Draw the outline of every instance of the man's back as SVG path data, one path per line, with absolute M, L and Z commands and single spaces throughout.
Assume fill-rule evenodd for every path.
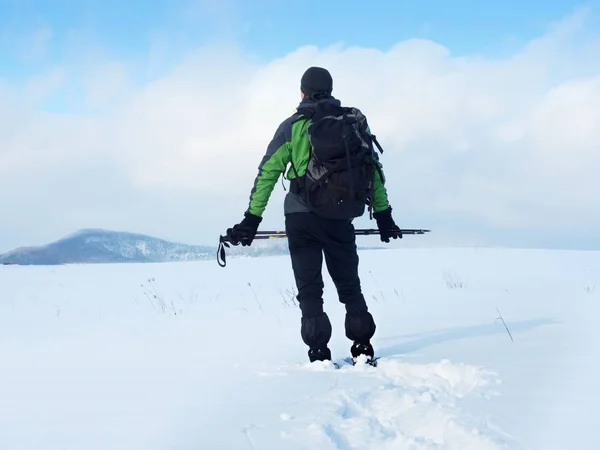
M 323 105 L 327 106 L 342 107 L 341 101 L 330 95 L 317 99 L 304 97 L 297 107 L 297 111 L 282 122 L 277 129 L 258 168 L 258 173 L 251 191 L 248 211 L 252 214 L 259 216 L 263 214 L 273 189 L 281 175 L 291 182 L 290 190 L 284 199 L 284 214 L 309 211 L 306 201 L 301 193 L 301 186 L 299 182 L 306 174 L 311 153 L 311 146 L 308 134 L 309 125 L 313 122 L 310 117 L 317 107 Z M 377 169 L 373 179 L 373 211 L 378 212 L 387 209 L 389 205 L 382 165 L 375 154 Z M 365 115 L 357 108 L 352 108 L 352 113 L 363 129 L 370 131 Z

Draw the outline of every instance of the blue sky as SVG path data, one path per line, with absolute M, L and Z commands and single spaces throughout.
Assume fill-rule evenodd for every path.
M 444 43 L 453 53 L 504 54 L 543 32 L 550 22 L 558 20 L 578 8 L 598 5 L 598 1 L 555 0 L 551 2 L 541 0 L 488 2 L 472 0 L 441 0 L 350 2 L 337 0 L 326 1 L 306 0 L 301 3 L 273 0 L 220 0 L 125 1 L 115 0 L 96 1 L 54 0 L 0 0 L 0 70 L 3 76 L 14 80 L 31 74 L 45 66 L 74 59 L 82 43 L 101 48 L 113 56 L 133 63 L 145 60 L 154 46 L 166 46 L 165 64 L 173 63 L 189 50 L 207 43 L 228 41 L 237 43 L 245 50 L 264 60 L 282 56 L 301 45 L 312 44 L 324 46 L 339 42 L 349 45 L 370 46 L 384 50 L 400 40 L 412 37 L 422 37 Z M 34 36 L 42 30 L 51 31 L 38 53 L 29 55 Z
M 277 0 L 68 1 L 0 0 L 0 211 L 0 252 L 22 245 L 41 244 L 83 228 L 107 228 L 146 233 L 184 242 L 211 243 L 214 236 L 241 219 L 258 164 L 275 127 L 298 101 L 299 77 L 308 65 L 324 64 L 334 70 L 335 90 L 368 111 L 384 147 L 391 196 L 401 226 L 437 228 L 432 243 L 600 248 L 600 187 L 597 182 L 600 105 L 600 1 L 514 1 L 492 2 L 457 0 L 355 2 L 306 0 L 303 4 Z M 266 214 L 265 227 L 281 228 L 282 190 L 278 184 Z M 222 152 L 238 165 L 226 164 L 227 180 L 222 182 Z M 299 46 L 318 45 L 317 51 L 292 54 Z M 429 41 L 407 43 L 413 37 Z M 238 119 L 224 121 L 223 113 Z
M 580 8 L 599 5 L 600 1 L 556 0 L 550 3 L 541 0 L 489 2 L 470 0 L 445 1 L 441 0 L 357 2 L 305 0 L 300 6 L 281 0 L 176 0 L 170 1 L 70 0 L 0 0 L 0 82 L 19 85 L 56 66 L 69 71 L 69 83 L 45 98 L 43 109 L 59 112 L 84 112 L 81 102 L 83 88 L 73 75 L 83 78 L 87 60 L 119 60 L 127 65 L 129 78 L 135 83 L 142 84 L 165 74 L 184 57 L 199 47 L 215 45 L 234 45 L 256 60 L 266 62 L 283 56 L 301 46 L 309 44 L 324 47 L 339 43 L 348 46 L 372 47 L 385 51 L 398 42 L 410 38 L 424 38 L 443 43 L 454 55 L 473 54 L 489 57 L 509 55 L 529 40 L 543 33 L 551 23 L 559 20 Z

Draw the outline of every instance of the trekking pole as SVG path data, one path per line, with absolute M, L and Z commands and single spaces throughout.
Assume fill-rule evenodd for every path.
M 400 229 L 401 235 L 411 235 L 424 234 L 429 232 L 432 230 L 424 229 Z M 355 229 L 355 235 L 377 235 L 381 232 L 377 229 Z
M 255 239 L 266 239 L 283 238 L 287 238 L 287 235 L 285 231 L 258 231 L 255 236 Z M 400 229 L 401 234 L 405 235 L 409 235 L 424 234 L 431 231 L 427 229 Z M 354 233 L 356 236 L 363 235 L 377 235 L 381 232 L 377 229 L 356 229 Z M 222 237 L 224 239 L 228 238 Z
M 225 236 L 220 236 L 218 249 L 217 252 L 217 262 L 222 267 L 226 267 L 226 253 L 225 248 L 230 248 L 230 240 Z M 286 231 L 261 231 L 257 232 L 254 239 L 262 240 L 271 239 L 278 239 L 287 238 Z M 400 233 L 403 235 L 420 235 L 432 231 L 427 229 L 400 229 Z M 380 231 L 377 229 L 356 229 L 354 234 L 358 236 L 379 235 Z M 397 230 L 393 231 L 397 233 Z

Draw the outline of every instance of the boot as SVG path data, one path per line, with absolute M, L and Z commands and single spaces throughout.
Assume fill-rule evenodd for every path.
M 325 347 L 323 348 L 309 349 L 308 354 L 310 362 L 320 361 L 331 360 L 331 352 L 329 348 Z
M 361 344 L 356 342 L 355 341 L 351 347 L 351 354 L 354 361 L 361 355 L 367 355 L 367 362 L 373 361 L 374 355 L 374 349 L 370 343 L 365 344 Z

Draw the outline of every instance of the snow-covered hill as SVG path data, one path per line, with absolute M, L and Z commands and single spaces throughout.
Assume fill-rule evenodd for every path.
M 99 229 L 83 229 L 43 246 L 23 247 L 0 255 L 0 264 L 31 265 L 50 265 L 84 263 L 136 263 L 214 260 L 218 249 L 218 235 L 216 238 L 217 244 L 213 246 L 203 245 L 190 245 L 168 241 L 143 234 Z M 277 242 L 256 240 L 251 247 L 234 246 L 227 249 L 227 254 L 236 257 L 255 257 L 288 254 L 287 241 L 282 239 Z M 379 247 L 358 247 L 362 249 L 376 249 Z
M 43 246 L 20 248 L 4 254 L 0 255 L 0 263 L 36 265 L 46 265 L 76 263 L 152 262 L 203 260 L 214 258 L 215 248 L 204 246 L 195 246 L 175 243 L 141 234 L 99 229 L 84 229 L 69 235 L 59 240 Z
M 306 349 L 299 336 L 299 311 L 294 300 L 293 278 L 287 256 L 255 259 L 230 259 L 227 268 L 220 268 L 215 261 L 155 264 L 78 265 L 46 267 L 0 266 L 0 448 L 8 450 L 121 450 L 255 449 L 492 450 L 508 449 L 563 450 L 594 450 L 600 448 L 597 407 L 600 402 L 600 334 L 597 322 L 600 312 L 600 252 L 481 249 L 413 250 L 362 251 L 361 268 L 364 289 L 378 326 L 374 344 L 381 359 L 379 368 L 343 366 L 339 371 L 325 364 L 307 365 Z M 330 278 L 326 277 L 326 308 L 335 327 L 331 347 L 336 359 L 346 356 L 350 347 L 343 331 L 343 307 L 337 301 Z

